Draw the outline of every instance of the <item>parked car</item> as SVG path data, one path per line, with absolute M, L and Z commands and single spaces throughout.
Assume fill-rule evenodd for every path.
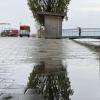
M 4 30 L 1 32 L 1 36 L 4 37 L 8 36 L 9 37 L 15 37 L 19 36 L 19 30 L 15 29 L 10 29 L 8 30 Z

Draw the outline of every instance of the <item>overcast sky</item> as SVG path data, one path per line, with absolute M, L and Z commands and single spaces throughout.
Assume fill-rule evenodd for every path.
M 68 21 L 64 21 L 63 24 L 63 28 L 75 28 L 79 26 L 84 27 L 100 27 L 100 0 L 71 0 L 69 7 L 68 17 Z M 19 28 L 19 25 L 22 24 L 26 24 L 31 25 L 32 32 L 36 31 L 35 26 L 35 22 L 32 16 L 32 14 L 27 5 L 27 0 L 0 0 L 0 22 L 7 22 L 12 24 L 11 28 L 12 27 Z
M 99 27 L 100 29 L 100 0 L 71 0 L 69 7 L 68 18 L 69 16 L 68 20 L 69 19 L 66 23 L 66 21 L 64 21 L 63 26 L 63 28 L 74 28 L 79 26 L 84 27 Z
M 4 22 L 11 23 L 11 27 L 15 28 L 19 28 L 19 27 L 20 24 L 24 24 L 31 25 L 32 32 L 36 31 L 35 26 L 35 24 L 31 11 L 30 11 L 28 6 L 27 5 L 27 0 L 0 0 L 0 23 Z

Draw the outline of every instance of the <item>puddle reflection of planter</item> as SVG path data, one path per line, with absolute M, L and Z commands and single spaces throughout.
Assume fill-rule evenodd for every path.
M 32 90 L 33 95 L 34 94 L 37 94 L 42 95 L 45 99 L 46 100 L 70 100 L 70 96 L 73 95 L 73 89 L 72 91 L 70 83 L 67 72 L 63 65 L 62 66 L 62 62 L 60 61 L 54 62 L 50 65 L 49 66 L 50 62 L 51 61 L 48 61 L 44 62 L 39 62 L 41 63 L 35 66 L 34 67 L 34 68 L 31 74 L 30 73 L 29 81 L 27 85 L 26 92 L 27 94 L 27 91 Z M 51 65 L 51 70 L 50 68 Z

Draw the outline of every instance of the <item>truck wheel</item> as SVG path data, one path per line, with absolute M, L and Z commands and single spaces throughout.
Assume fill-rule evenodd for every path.
M 19 36 L 22 37 L 22 35 Z

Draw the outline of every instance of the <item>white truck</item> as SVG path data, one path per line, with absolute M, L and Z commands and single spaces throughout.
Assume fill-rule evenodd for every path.
M 30 37 L 30 26 L 26 25 L 20 25 L 20 37 L 21 37 L 25 36 Z

